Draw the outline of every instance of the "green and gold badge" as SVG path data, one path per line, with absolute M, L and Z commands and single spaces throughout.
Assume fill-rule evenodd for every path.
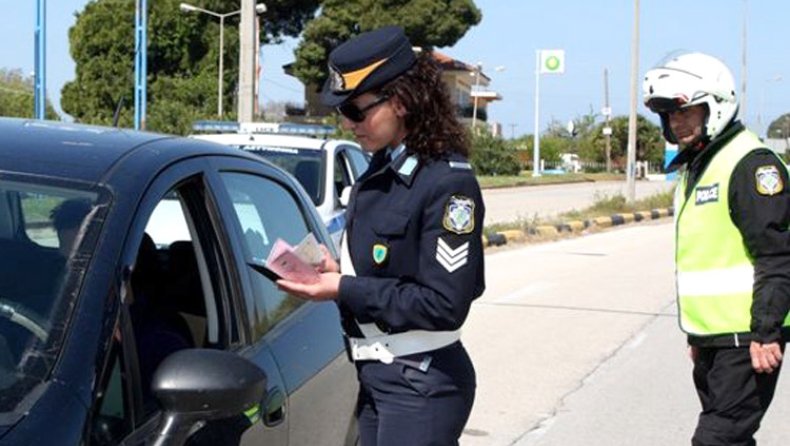
M 374 262 L 377 266 L 382 264 L 388 259 L 389 249 L 387 245 L 379 243 L 374 244 L 372 252 Z

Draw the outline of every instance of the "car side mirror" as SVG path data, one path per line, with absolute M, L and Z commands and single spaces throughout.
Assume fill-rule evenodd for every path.
M 183 446 L 196 423 L 232 417 L 260 404 L 264 397 L 267 381 L 265 373 L 255 365 L 237 354 L 225 351 L 206 349 L 186 349 L 174 353 L 166 358 L 157 369 L 153 377 L 152 390 L 164 412 L 158 427 L 156 437 L 151 444 L 155 446 Z
M 346 207 L 347 207 L 350 200 L 351 191 L 352 187 L 350 186 L 345 186 L 341 192 L 341 194 L 339 200 L 341 206 L 345 208 Z

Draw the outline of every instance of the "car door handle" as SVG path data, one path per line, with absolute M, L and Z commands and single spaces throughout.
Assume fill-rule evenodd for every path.
M 263 423 L 268 427 L 273 427 L 279 425 L 285 420 L 286 405 L 286 396 L 280 387 L 275 387 L 268 392 L 261 406 L 264 408 Z

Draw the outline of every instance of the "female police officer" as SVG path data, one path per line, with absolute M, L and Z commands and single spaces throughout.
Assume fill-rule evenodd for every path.
M 356 365 L 360 386 L 357 411 L 362 446 L 410 445 L 457 445 L 473 404 L 476 383 L 474 368 L 459 338 L 459 330 L 467 316 L 472 301 L 484 291 L 482 232 L 484 208 L 478 183 L 466 158 L 469 149 L 465 130 L 458 122 L 435 60 L 423 51 L 418 57 L 400 27 L 387 27 L 360 35 L 336 48 L 329 56 L 329 78 L 322 92 L 322 102 L 339 110 L 345 126 L 353 131 L 364 149 L 374 155 L 369 169 L 355 184 L 349 204 L 339 272 L 336 263 L 329 258 L 318 283 L 310 285 L 278 280 L 280 288 L 312 300 L 335 299 L 339 306 L 351 356 Z

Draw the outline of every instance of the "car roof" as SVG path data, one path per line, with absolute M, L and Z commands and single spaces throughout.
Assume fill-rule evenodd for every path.
M 211 154 L 243 157 L 258 161 L 257 157 L 217 144 L 173 136 L 120 129 L 50 121 L 30 120 L 11 118 L 0 118 L 0 171 L 12 171 L 44 176 L 66 178 L 97 183 L 112 175 L 115 166 L 123 162 L 132 163 L 135 171 L 153 174 L 171 162 L 185 157 Z
M 259 134 L 226 133 L 222 134 L 200 134 L 190 135 L 190 138 L 205 140 L 227 145 L 241 146 L 258 145 L 273 147 L 280 147 L 304 149 L 320 151 L 325 149 L 329 140 L 319 139 L 302 136 L 274 134 Z

